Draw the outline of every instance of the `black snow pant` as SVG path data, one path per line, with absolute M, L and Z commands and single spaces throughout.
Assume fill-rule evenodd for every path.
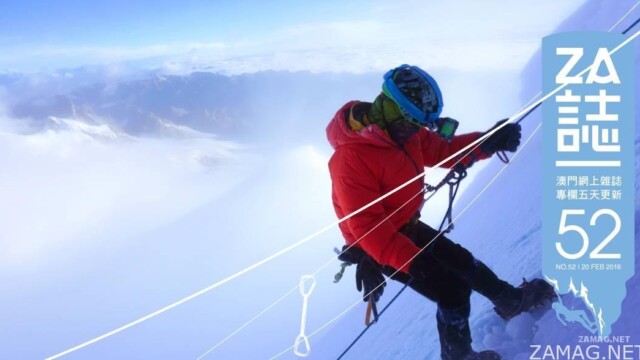
M 400 231 L 407 236 L 420 248 L 428 247 L 421 253 L 427 256 L 431 261 L 426 262 L 429 267 L 426 272 L 429 276 L 424 279 L 414 279 L 408 284 L 412 289 L 435 302 L 442 309 L 456 309 L 469 305 L 471 291 L 475 290 L 491 300 L 496 298 L 508 284 L 497 277 L 495 273 L 477 259 L 466 249 L 460 245 L 453 242 L 442 234 L 438 236 L 439 232 L 427 225 L 419 221 L 405 226 Z M 382 272 L 388 277 L 406 284 L 412 277 L 400 271 L 393 275 L 397 270 L 385 265 Z

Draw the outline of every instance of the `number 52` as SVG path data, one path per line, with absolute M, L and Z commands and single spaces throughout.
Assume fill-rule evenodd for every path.
M 577 225 L 567 225 L 567 217 L 570 215 L 585 215 L 585 209 L 563 209 L 562 212 L 558 232 L 559 236 L 571 231 L 577 232 L 580 236 L 582 240 L 582 247 L 577 253 L 569 253 L 564 250 L 560 241 L 556 242 L 556 249 L 560 255 L 567 259 L 573 260 L 581 258 L 588 251 L 589 243 L 589 237 L 586 231 L 581 227 Z M 621 253 L 602 253 L 602 250 L 606 247 L 608 243 L 612 241 L 619 232 L 621 228 L 621 220 L 618 214 L 613 209 L 600 209 L 594 213 L 590 220 L 590 225 L 594 226 L 598 218 L 603 215 L 609 215 L 614 219 L 615 223 L 613 230 L 602 241 L 588 256 L 592 259 L 621 259 Z

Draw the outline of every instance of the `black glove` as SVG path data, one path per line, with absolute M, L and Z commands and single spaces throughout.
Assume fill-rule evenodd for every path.
M 354 246 L 349 247 L 349 245 L 344 245 L 341 252 L 339 253 L 338 258 L 340 261 L 345 262 L 352 265 L 357 264 L 361 261 L 363 257 L 368 256 L 361 248 Z
M 508 151 L 515 152 L 520 144 L 521 134 L 521 127 L 519 124 L 509 123 L 488 137 L 481 145 L 481 150 L 485 153 L 491 155 L 499 151 Z M 486 134 L 490 132 L 508 120 L 506 119 L 499 121 L 484 134 Z
M 363 302 L 369 302 L 369 295 L 371 295 L 373 301 L 376 302 L 380 299 L 383 294 L 386 283 L 384 276 L 383 277 L 381 266 L 369 256 L 365 254 L 357 265 L 356 274 L 356 285 L 358 291 L 364 291 L 363 296 Z
M 346 245 L 344 245 L 337 259 L 350 264 L 357 264 L 356 271 L 356 286 L 358 291 L 362 291 L 364 290 L 363 301 L 368 302 L 369 298 L 368 294 L 374 289 L 377 289 L 370 295 L 373 295 L 373 299 L 376 303 L 383 294 L 386 283 L 379 264 L 373 260 L 371 258 L 365 251 L 358 247 Z M 378 287 L 381 283 L 383 286 Z

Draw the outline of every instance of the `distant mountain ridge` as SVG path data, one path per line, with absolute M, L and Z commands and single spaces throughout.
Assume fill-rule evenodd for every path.
M 18 118 L 33 120 L 37 129 L 50 125 L 52 118 L 62 118 L 97 126 L 105 124 L 114 130 L 133 136 L 172 136 L 171 128 L 191 129 L 200 133 L 211 134 L 232 138 L 270 134 L 280 128 L 313 127 L 316 134 L 326 126 L 327 118 L 344 99 L 353 97 L 352 93 L 368 91 L 374 93 L 378 87 L 378 74 L 368 75 L 334 74 L 314 74 L 307 72 L 269 72 L 229 76 L 204 72 L 197 72 L 186 75 L 153 75 L 148 78 L 122 81 L 115 84 L 103 82 L 82 86 L 67 93 L 38 96 L 16 102 L 11 109 L 12 115 Z M 327 109 L 319 109 L 312 99 L 318 99 Z M 319 116 L 317 122 L 304 121 L 311 115 Z

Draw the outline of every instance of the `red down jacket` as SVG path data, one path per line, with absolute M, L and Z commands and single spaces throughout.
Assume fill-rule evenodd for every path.
M 326 129 L 328 139 L 335 151 L 328 163 L 332 182 L 332 199 L 336 214 L 341 219 L 375 200 L 422 173 L 425 167 L 431 167 L 473 142 L 483 134 L 478 132 L 455 136 L 450 143 L 441 139 L 437 134 L 422 128 L 404 144 L 404 149 L 391 140 L 388 134 L 375 125 L 370 125 L 359 131 L 352 130 L 347 121 L 352 107 L 358 101 L 351 101 L 343 106 L 336 114 Z M 416 196 L 405 206 L 367 235 L 363 236 L 415 195 L 420 192 L 424 184 L 424 176 L 379 202 L 345 221 L 340 223 L 340 228 L 348 246 L 363 237 L 357 245 L 381 264 L 408 272 L 410 260 L 418 253 L 419 249 L 411 240 L 398 231 L 419 211 L 423 196 Z M 476 150 L 473 155 L 476 160 L 489 157 Z M 446 168 L 453 166 L 454 160 L 441 165 Z

